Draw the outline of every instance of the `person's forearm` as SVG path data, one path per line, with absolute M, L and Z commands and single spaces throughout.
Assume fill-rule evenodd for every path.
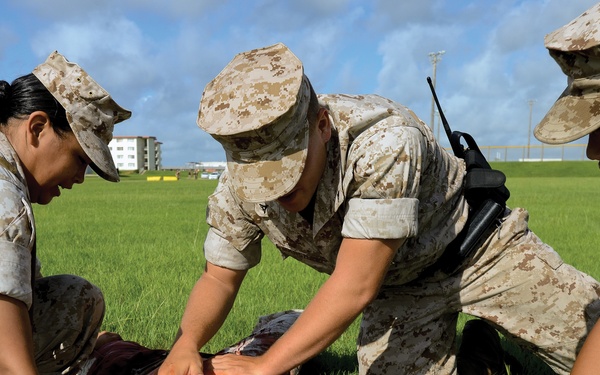
M 185 340 L 187 345 L 194 343 L 197 351 L 210 340 L 222 325 L 232 307 L 239 288 L 223 283 L 208 273 L 204 273 L 194 287 L 191 293 L 183 316 L 177 341 L 181 340 Z
M 281 337 L 265 354 L 261 360 L 268 374 L 280 374 L 303 363 L 323 351 L 340 336 L 376 296 L 396 248 L 400 246 L 401 240 L 391 241 L 345 240 L 338 255 L 336 268 L 331 277 L 324 283 L 308 306 L 288 332 Z
M 330 278 L 321 288 L 290 330 L 273 345 L 262 358 L 269 373 L 280 374 L 305 362 L 323 351 L 337 339 L 360 314 L 369 302 L 365 299 L 361 299 L 347 283 L 339 282 L 334 278 Z
M 600 323 L 597 323 L 589 334 L 581 350 L 578 355 L 574 366 L 570 375 L 590 375 L 598 373 L 598 369 L 600 368 L 600 358 L 598 354 L 600 351 Z
M 247 271 L 238 271 L 223 268 L 207 263 L 205 271 L 192 290 L 182 320 L 178 336 L 171 350 L 159 370 L 159 375 L 181 375 L 202 373 L 203 365 L 198 350 L 207 343 L 217 331 L 223 323 L 231 308 L 240 286 Z
M 0 351 L 0 374 L 37 374 L 34 360 L 32 332 L 27 309 L 24 303 L 4 295 L 0 295 L 0 343 L 2 347 Z

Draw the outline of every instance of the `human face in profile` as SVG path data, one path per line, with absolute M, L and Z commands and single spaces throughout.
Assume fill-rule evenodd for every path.
M 298 182 L 290 192 L 276 200 L 286 210 L 292 212 L 299 212 L 305 209 L 309 204 L 312 198 L 315 193 L 326 166 L 327 158 L 327 143 L 331 137 L 331 125 L 327 110 L 321 107 L 318 116 L 317 123 L 310 125 L 310 130 L 306 162 L 304 169 Z
M 36 115 L 29 124 L 29 146 L 28 154 L 23 163 L 27 172 L 27 180 L 31 202 L 46 205 L 55 197 L 60 196 L 62 188 L 71 189 L 73 185 L 84 182 L 85 170 L 91 161 L 84 151 L 73 133 L 69 132 L 59 135 L 53 128 L 50 121 L 44 112 L 36 112 L 29 117 Z

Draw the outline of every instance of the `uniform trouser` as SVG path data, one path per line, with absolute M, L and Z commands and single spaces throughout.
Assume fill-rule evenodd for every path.
M 504 219 L 503 223 L 486 241 L 463 270 L 450 276 L 437 273 L 430 277 L 403 286 L 383 288 L 377 299 L 364 311 L 358 343 L 359 374 L 456 374 L 455 332 L 458 313 L 463 312 L 489 321 L 502 332 L 522 346 L 534 352 L 559 374 L 568 374 L 587 334 L 600 314 L 600 284 L 589 276 L 564 263 L 556 252 L 527 228 L 528 213 L 522 209 L 516 209 Z
M 59 275 L 36 279 L 34 288 L 33 311 L 33 332 L 35 357 L 36 365 L 40 374 L 71 374 L 76 372 L 79 364 L 92 352 L 103 317 L 105 309 L 103 296 L 98 288 L 80 277 L 69 275 Z

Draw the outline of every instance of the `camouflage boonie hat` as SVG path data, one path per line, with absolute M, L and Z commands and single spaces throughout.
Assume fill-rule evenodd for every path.
M 296 186 L 304 168 L 307 152 L 309 127 L 307 117 L 310 94 L 310 84 L 303 72 L 303 63 L 283 44 L 279 43 L 271 46 L 240 53 L 206 86 L 201 98 L 197 125 L 222 144 L 227 157 L 227 166 L 235 192 L 243 200 L 249 202 L 262 202 L 274 200 L 288 193 Z
M 600 2 L 588 10 L 568 24 L 549 34 L 545 38 L 545 45 L 551 55 L 568 77 L 568 83 L 567 87 L 534 130 L 535 137 L 542 142 L 553 144 L 567 143 L 578 139 L 600 128 Z
M 131 112 L 119 106 L 103 88 L 98 84 L 78 65 L 69 61 L 55 50 L 46 61 L 35 68 L 33 73 L 64 108 L 66 112 L 66 116 L 76 138 L 86 154 L 92 160 L 91 168 L 103 178 L 109 181 L 115 182 L 119 181 L 119 176 L 107 144 L 112 140 L 114 124 L 118 123 L 131 117 Z

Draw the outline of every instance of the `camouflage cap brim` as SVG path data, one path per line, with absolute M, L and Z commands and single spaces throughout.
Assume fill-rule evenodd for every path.
M 558 144 L 567 143 L 579 139 L 600 128 L 600 78 L 582 78 L 573 80 L 544 117 L 534 130 L 534 136 L 542 142 L 550 144 Z
M 283 196 L 290 192 L 297 184 L 304 169 L 307 153 L 309 134 L 308 127 L 308 121 L 306 121 L 306 130 L 298 132 L 288 143 L 288 147 L 280 149 L 276 152 L 271 153 L 265 158 L 248 162 L 236 158 L 235 153 L 227 152 L 227 165 L 235 191 L 238 197 L 246 202 L 257 203 L 271 201 Z
M 85 153 L 92 161 L 91 167 L 103 178 L 112 182 L 119 182 L 119 176 L 108 146 L 113 136 L 113 129 L 115 124 L 131 117 L 131 112 L 118 105 L 106 91 L 96 82 L 78 65 L 69 61 L 55 50 L 46 61 L 35 68 L 33 73 L 66 111 L 67 119 L 72 130 Z
M 282 43 L 240 53 L 206 86 L 201 99 L 197 122 L 198 126 L 220 142 L 226 153 L 231 184 L 236 194 L 243 200 L 249 202 L 262 202 L 274 200 L 290 192 L 300 179 L 306 159 L 309 131 L 307 116 L 311 93 L 310 83 L 304 74 L 302 62 Z
M 600 14 L 600 3 L 598 3 L 564 26 L 546 35 L 545 40 L 545 45 L 550 55 L 568 78 L 568 85 L 549 111 L 534 130 L 534 136 L 543 143 L 558 144 L 574 141 L 600 128 L 600 25 L 598 21 Z
M 119 182 L 120 178 L 109 148 L 104 140 L 100 139 L 93 131 L 80 127 L 79 131 L 74 131 L 75 136 L 82 148 L 93 162 L 89 165 L 99 176 L 108 181 L 113 182 Z M 86 120 L 84 119 L 74 120 L 71 114 L 67 114 L 68 121 L 72 124 L 78 124 Z

